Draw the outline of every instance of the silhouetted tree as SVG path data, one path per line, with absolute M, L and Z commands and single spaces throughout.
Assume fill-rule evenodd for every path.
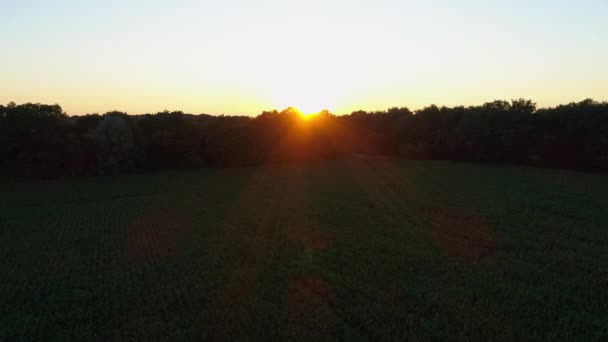
M 136 146 L 133 131 L 129 123 L 128 115 L 120 112 L 108 112 L 98 124 L 96 128 L 89 133 L 92 140 L 98 148 L 97 157 L 99 173 L 106 174 L 114 174 L 124 172 L 134 171 L 136 163 Z
M 181 112 L 166 112 L 132 116 L 119 112 L 68 117 L 59 105 L 27 104 L 0 105 L 0 169 L 5 175 L 35 178 L 151 171 L 175 168 L 224 167 L 338 158 L 356 153 L 390 155 L 416 159 L 441 159 L 463 161 L 521 164 L 608 172 L 608 103 L 590 100 L 549 108 L 537 109 L 535 103 L 524 98 L 508 101 L 496 101 L 477 106 L 442 107 L 430 106 L 414 112 L 406 108 L 395 107 L 377 112 L 356 111 L 349 115 L 336 116 L 326 110 L 304 119 L 296 109 L 266 111 L 255 117 L 192 115 Z

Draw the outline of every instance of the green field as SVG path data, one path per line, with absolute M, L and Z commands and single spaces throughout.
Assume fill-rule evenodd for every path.
M 525 168 L 357 157 L 347 161 L 131 176 L 0 184 L 0 340 L 187 340 L 192 339 L 349 340 L 608 340 L 608 175 Z

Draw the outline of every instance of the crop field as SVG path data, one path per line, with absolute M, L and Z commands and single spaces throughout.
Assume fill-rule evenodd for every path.
M 167 172 L 158 174 L 74 179 L 39 182 L 0 183 L 0 341 L 65 340 L 85 341 L 136 340 L 490 340 L 608 340 L 608 175 L 527 168 L 359 157 L 349 160 L 235 169 Z

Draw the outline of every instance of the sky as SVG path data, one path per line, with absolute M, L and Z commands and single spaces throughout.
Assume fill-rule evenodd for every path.
M 429 0 L 419 1 L 397 0 L 197 0 L 100 0 L 0 0 L 0 103 L 17 102 L 59 103 L 71 115 L 119 110 L 134 114 L 171 110 L 181 110 L 192 113 L 257 115 L 263 111 L 294 106 L 307 113 L 327 108 L 337 114 L 402 106 L 415 109 L 430 105 L 471 105 L 499 99 L 529 98 L 544 107 L 586 99 L 608 100 L 608 0 L 511 0 Z

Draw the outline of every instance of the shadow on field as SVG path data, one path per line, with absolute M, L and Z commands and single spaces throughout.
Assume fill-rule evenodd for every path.
M 317 275 L 309 275 L 304 274 L 290 280 L 285 306 L 285 320 L 288 333 L 287 338 L 292 340 L 296 339 L 313 340 L 317 337 L 322 336 L 326 337 L 332 336 L 336 333 L 338 317 L 333 307 L 333 291 L 331 285 Z
M 300 225 L 296 225 L 290 232 L 287 238 L 293 242 L 304 248 L 305 251 L 317 250 L 318 251 L 326 249 L 331 245 L 332 241 L 330 235 L 324 232 L 317 230 L 312 229 L 306 226 Z
M 458 208 L 443 206 L 434 208 L 426 215 L 429 221 L 429 234 L 432 242 L 441 253 L 451 258 L 464 262 L 478 262 L 494 253 L 498 247 L 497 242 L 494 235 L 487 224 L 480 216 L 469 210 Z
M 345 327 L 371 339 L 393 336 L 415 335 L 421 313 L 420 305 L 406 295 L 407 291 L 399 286 L 399 261 L 389 259 L 398 256 L 403 247 L 398 241 L 408 235 L 418 237 L 425 246 L 433 245 L 441 256 L 466 264 L 479 262 L 496 251 L 497 241 L 486 221 L 472 210 L 446 204 L 446 199 L 405 197 L 408 174 L 393 165 L 391 160 L 376 159 L 371 163 L 359 157 L 355 164 L 348 164 L 348 177 L 355 181 L 354 198 L 344 197 L 354 203 L 362 203 L 370 218 L 355 240 L 362 249 L 383 247 L 372 252 L 380 259 L 386 253 L 388 260 L 361 259 L 355 254 L 348 262 L 371 267 L 359 273 L 354 267 L 344 276 L 338 271 L 328 271 L 324 263 L 328 255 L 346 256 L 342 244 L 353 241 L 347 226 L 338 228 L 330 226 L 319 217 L 322 194 L 325 178 L 322 172 L 298 165 L 287 165 L 259 168 L 234 190 L 234 198 L 219 208 L 217 228 L 194 224 L 186 210 L 161 206 L 145 211 L 128 225 L 127 256 L 132 261 L 159 261 L 185 249 L 188 253 L 204 249 L 206 271 L 217 279 L 203 297 L 193 322 L 193 333 L 204 340 L 227 340 L 247 336 L 254 339 L 272 336 L 287 339 L 317 340 L 321 337 L 337 336 Z M 211 241 L 187 242 L 208 228 L 214 231 Z M 347 229 L 341 240 L 334 229 Z M 154 311 L 154 303 L 150 303 L 150 310 Z
M 134 219 L 127 227 L 126 258 L 131 261 L 140 261 L 144 262 L 173 255 L 179 250 L 182 243 L 186 241 L 191 234 L 191 224 L 189 216 L 174 208 L 157 207 L 149 209 Z
M 298 165 L 286 165 L 273 168 L 258 168 L 226 211 L 226 240 L 234 239 L 235 228 L 240 236 L 238 255 L 235 263 L 202 311 L 200 334 L 204 340 L 222 340 L 248 335 L 252 337 L 269 336 L 269 331 L 260 331 L 266 329 L 279 329 L 271 336 L 282 336 L 289 339 L 308 335 L 312 339 L 319 336 L 333 336 L 336 328 L 336 314 L 332 306 L 333 300 L 333 287 L 310 267 L 312 255 L 330 248 L 333 240 L 331 235 L 318 226 L 310 216 L 312 203 L 307 185 L 306 170 Z
M 425 234 L 440 253 L 452 259 L 467 263 L 478 262 L 491 255 L 497 250 L 498 246 L 495 234 L 487 222 L 472 209 L 448 205 L 444 199 L 438 198 L 418 198 L 405 201 L 402 195 L 405 191 L 400 192 L 395 186 L 407 187 L 407 175 L 394 166 L 394 162 L 390 158 L 376 157 L 358 157 L 360 162 L 352 169 L 358 183 L 371 198 L 383 208 L 384 221 L 391 222 L 410 221 L 423 228 Z

